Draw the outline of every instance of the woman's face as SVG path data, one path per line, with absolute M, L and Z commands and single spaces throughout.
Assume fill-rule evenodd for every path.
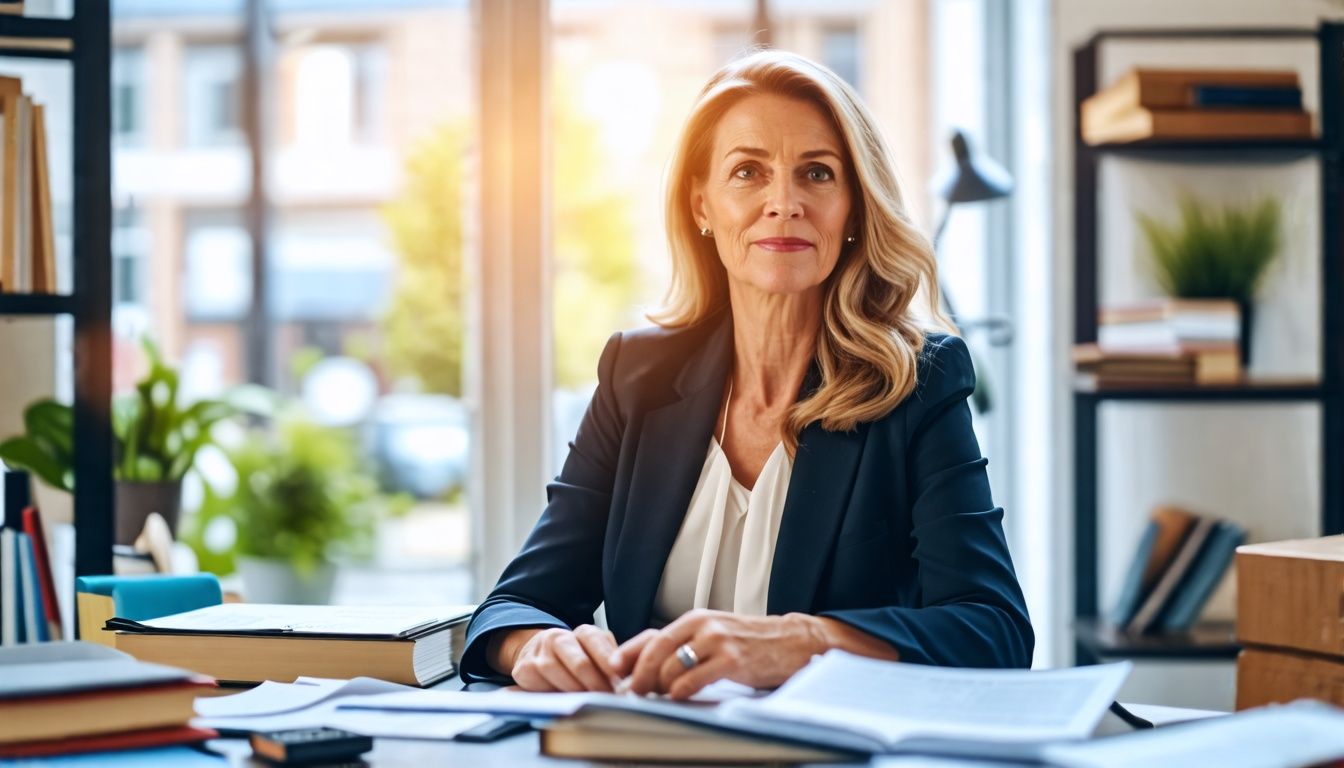
M 850 170 L 844 161 L 843 143 L 825 113 L 811 102 L 773 95 L 752 95 L 741 100 L 724 114 L 715 128 L 707 174 L 694 182 L 691 203 L 698 227 L 711 229 L 718 253 L 732 283 L 770 294 L 796 294 L 819 288 L 837 264 L 851 215 Z

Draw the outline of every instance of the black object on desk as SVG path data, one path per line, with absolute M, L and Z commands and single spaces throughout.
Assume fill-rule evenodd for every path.
M 320 762 L 327 763 L 356 761 L 360 755 L 371 750 L 373 746 L 372 738 L 333 728 L 320 727 L 295 729 L 252 734 L 251 743 L 255 755 L 275 763 L 290 765 L 304 764 Z
M 531 729 L 531 720 L 525 717 L 509 716 L 498 716 L 460 733 L 453 738 L 459 741 L 474 743 L 485 743 L 497 741 L 518 734 L 523 733 Z

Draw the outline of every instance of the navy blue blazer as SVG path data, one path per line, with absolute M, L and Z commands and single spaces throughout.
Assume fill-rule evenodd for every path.
M 1003 509 L 995 507 L 966 401 L 976 383 L 968 349 L 957 336 L 930 334 L 918 364 L 916 390 L 887 416 L 847 432 L 831 432 L 814 423 L 801 432 L 780 526 L 768 589 L 768 614 L 801 612 L 834 618 L 891 643 L 906 662 L 965 667 L 1027 667 L 1031 664 L 1034 636 L 1001 525 Z M 732 322 L 725 316 L 685 330 L 648 329 L 612 335 L 599 361 L 599 383 L 559 476 L 548 487 L 548 505 L 521 550 L 471 619 L 459 672 L 466 681 L 502 679 L 486 663 L 488 636 L 497 630 L 533 627 L 572 627 L 591 622 L 596 608 L 604 601 L 608 626 L 621 643 L 650 626 L 654 599 L 666 561 L 697 484 L 733 358 Z M 802 393 L 817 385 L 815 366 Z

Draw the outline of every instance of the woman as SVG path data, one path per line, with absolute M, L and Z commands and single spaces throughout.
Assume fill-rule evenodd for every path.
M 816 654 L 835 647 L 871 657 L 937 665 L 1023 667 L 1031 662 L 1033 636 L 965 403 L 975 381 L 967 349 L 956 336 L 927 332 L 911 307 L 921 288 L 937 297 L 934 254 L 905 214 L 892 162 L 875 123 L 852 89 L 830 71 L 796 55 L 764 50 L 727 65 L 708 83 L 691 112 L 672 161 L 666 209 L 675 280 L 659 328 L 615 334 L 600 357 L 598 387 L 536 528 L 471 622 L 461 668 L 464 680 L 509 679 L 528 690 L 611 690 L 623 679 L 630 690 L 685 698 L 720 677 L 759 687 L 776 687 Z M 589 624 L 603 603 L 610 631 Z

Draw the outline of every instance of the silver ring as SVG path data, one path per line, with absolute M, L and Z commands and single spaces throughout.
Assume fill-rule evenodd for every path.
M 676 651 L 676 656 L 683 666 L 688 670 L 694 667 L 699 663 L 699 659 L 693 649 L 687 644 L 682 644 Z

